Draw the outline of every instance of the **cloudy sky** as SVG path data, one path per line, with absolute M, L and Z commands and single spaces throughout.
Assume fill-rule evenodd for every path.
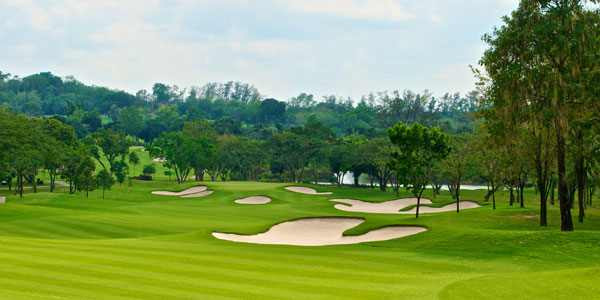
M 411 89 L 417 91 L 428 89 L 436 95 L 452 92 L 466 93 L 474 88 L 474 80 L 468 65 L 477 63 L 485 47 L 480 37 L 502 23 L 499 19 L 517 7 L 518 0 L 226 0 L 135 1 L 125 0 L 84 1 L 72 0 L 58 1 L 2 0 L 0 4 L 0 71 L 23 76 L 48 70 L 59 76 L 72 75 L 84 83 L 124 90 L 134 93 L 142 88 L 150 90 L 155 81 L 181 87 L 200 86 L 207 82 L 241 81 L 254 84 L 263 95 L 285 100 L 302 92 L 311 93 L 318 98 L 324 95 L 350 96 L 357 99 L 370 92 Z

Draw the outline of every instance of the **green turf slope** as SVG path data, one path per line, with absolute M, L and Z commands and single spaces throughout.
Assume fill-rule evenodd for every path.
M 422 215 L 418 220 L 409 215 L 380 215 L 337 211 L 329 198 L 351 198 L 372 201 L 396 199 L 393 193 L 351 188 L 317 187 L 318 191 L 332 191 L 333 195 L 304 195 L 284 190 L 285 184 L 246 182 L 203 182 L 215 193 L 202 198 L 185 198 L 150 194 L 154 190 L 180 190 L 198 183 L 134 182 L 133 187 L 117 185 L 101 199 L 102 190 L 91 193 L 90 198 L 46 191 L 34 194 L 29 190 L 22 200 L 8 194 L 8 203 L 0 206 L 0 298 L 5 299 L 425 299 L 592 299 L 599 298 L 600 258 L 600 212 L 595 208 L 588 209 L 586 223 L 576 225 L 576 232 L 560 233 L 557 207 L 550 207 L 549 228 L 539 228 L 537 219 L 524 217 L 537 214 L 537 206 L 529 202 L 524 210 L 501 201 L 496 212 L 489 206 L 464 211 Z M 219 240 L 210 235 L 213 231 L 251 234 L 267 231 L 273 224 L 293 219 L 317 216 L 360 216 L 367 221 L 345 234 L 360 234 L 381 226 L 399 224 L 427 226 L 430 231 L 395 240 L 351 245 L 312 247 L 246 244 Z M 267 195 L 273 201 L 264 205 L 237 205 L 233 200 L 253 195 Z M 484 193 L 464 191 L 463 199 L 481 201 Z M 441 205 L 452 201 L 445 194 L 435 200 Z

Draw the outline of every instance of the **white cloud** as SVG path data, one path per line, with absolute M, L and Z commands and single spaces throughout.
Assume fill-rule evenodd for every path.
M 427 17 L 430 21 L 434 23 L 441 24 L 442 22 L 442 21 L 441 17 L 434 13 L 429 13 L 427 16 Z
M 304 12 L 326 14 L 351 18 L 372 19 L 396 22 L 408 20 L 412 16 L 399 4 L 393 0 L 304 0 L 300 1 L 296 0 L 281 0 L 280 2 L 285 6 L 291 9 Z

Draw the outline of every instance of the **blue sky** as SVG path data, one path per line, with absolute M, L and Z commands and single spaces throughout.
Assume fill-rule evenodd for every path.
M 485 47 L 480 37 L 502 23 L 500 19 L 518 6 L 518 0 L 427 0 L 415 1 L 393 0 L 297 0 L 131 1 L 127 0 L 85 1 L 69 0 L 57 1 L 3 0 L 0 4 L 0 70 L 23 76 L 48 70 L 59 76 L 72 75 L 84 83 L 125 90 L 134 93 L 142 88 L 150 90 L 155 81 L 181 87 L 200 86 L 207 82 L 241 81 L 254 84 L 264 96 L 285 100 L 302 92 L 311 93 L 318 98 L 324 95 L 335 95 L 357 99 L 371 92 L 410 89 L 419 92 L 427 88 L 438 97 L 447 92 L 467 92 L 474 89 L 474 80 L 468 65 L 477 63 Z

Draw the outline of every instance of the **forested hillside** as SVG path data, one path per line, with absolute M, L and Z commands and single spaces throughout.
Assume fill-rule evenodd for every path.
M 305 124 L 312 116 L 332 129 L 338 138 L 353 135 L 363 135 L 367 137 L 384 136 L 386 129 L 401 120 L 410 123 L 417 121 L 427 126 L 440 126 L 445 132 L 458 133 L 471 131 L 473 122 L 468 115 L 476 109 L 477 93 L 464 96 L 450 93 L 436 98 L 430 92 L 417 93 L 407 90 L 399 92 L 375 92 L 358 99 L 352 99 L 332 95 L 317 99 L 311 94 L 305 93 L 285 99 L 264 98 L 256 87 L 250 84 L 237 82 L 217 83 L 207 83 L 199 87 L 181 88 L 156 82 L 151 91 L 141 90 L 134 95 L 118 90 L 81 83 L 71 76 L 59 77 L 48 72 L 21 77 L 0 71 L 0 105 L 14 113 L 22 113 L 28 116 L 40 116 L 56 118 L 73 127 L 80 138 L 96 131 L 102 127 L 121 130 L 127 134 L 150 142 L 164 132 L 181 130 L 184 123 L 200 119 L 210 120 L 214 129 L 220 134 L 233 134 L 255 139 L 266 139 L 276 132 L 280 133 L 292 127 Z

